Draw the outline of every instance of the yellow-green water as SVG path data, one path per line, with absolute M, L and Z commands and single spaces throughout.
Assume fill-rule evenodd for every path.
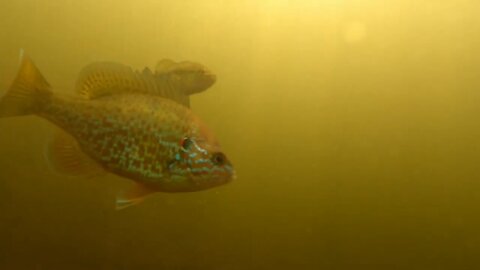
M 44 149 L 53 127 L 37 117 L 0 119 L 0 269 L 55 269 L 212 269 L 216 270 L 265 269 L 477 269 L 480 265 L 480 53 L 480 2 L 476 0 L 424 1 L 405 0 L 243 1 L 63 0 L 2 1 L 0 18 L 0 92 L 7 89 L 17 70 L 19 49 L 23 48 L 34 60 L 56 91 L 71 91 L 80 68 L 94 61 L 111 60 L 139 68 L 154 65 L 160 58 L 199 61 L 217 74 L 218 80 L 212 89 L 192 98 L 192 107 L 214 130 L 236 167 L 238 178 L 227 186 L 192 194 L 157 194 L 138 206 L 121 211 L 113 210 L 116 192 L 129 185 L 129 181 L 114 177 L 81 179 L 56 175 L 50 171 L 44 157 Z

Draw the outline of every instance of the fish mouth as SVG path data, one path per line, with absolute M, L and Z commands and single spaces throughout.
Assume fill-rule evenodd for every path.
M 208 70 L 204 69 L 203 72 L 203 76 L 207 77 L 208 79 L 212 81 L 212 84 L 216 81 L 217 77 L 215 74 Z

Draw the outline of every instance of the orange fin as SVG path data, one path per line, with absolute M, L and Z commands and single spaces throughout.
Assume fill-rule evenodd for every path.
M 21 65 L 16 78 L 8 91 L 4 96 L 0 98 L 0 117 L 5 117 L 27 115 L 36 113 L 41 110 L 42 105 L 49 99 L 52 94 L 48 83 L 42 75 L 31 59 L 25 56 L 21 52 Z
M 72 176 L 83 176 L 92 177 L 106 172 L 99 164 L 83 153 L 75 139 L 70 135 L 62 131 L 58 131 L 48 146 L 46 154 L 49 163 L 56 172 Z
M 137 183 L 131 187 L 127 190 L 118 194 L 117 196 L 116 203 L 116 210 L 121 210 L 134 205 L 141 203 L 145 198 L 147 196 L 155 192 L 151 189 L 141 184 Z

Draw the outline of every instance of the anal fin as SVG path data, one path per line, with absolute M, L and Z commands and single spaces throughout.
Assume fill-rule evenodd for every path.
M 116 204 L 116 210 L 121 210 L 126 208 L 140 203 L 145 199 L 145 197 L 155 192 L 155 191 L 151 189 L 146 186 L 139 183 L 137 183 L 131 187 L 127 190 L 123 192 L 121 192 L 117 195 Z
M 76 140 L 70 135 L 63 131 L 59 130 L 53 137 L 46 150 L 46 156 L 50 165 L 56 172 L 71 176 L 76 176 L 91 177 L 107 173 L 99 164 L 84 153 L 82 151 Z

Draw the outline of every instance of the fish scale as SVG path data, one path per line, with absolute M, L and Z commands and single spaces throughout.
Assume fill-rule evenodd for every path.
M 49 108 L 45 109 L 44 117 L 55 123 L 77 138 L 82 150 L 100 162 L 108 161 L 107 166 L 121 171 L 122 166 L 126 166 L 129 173 L 145 175 L 159 174 L 157 171 L 146 171 L 145 168 L 151 168 L 150 164 L 144 161 L 149 160 L 167 160 L 173 158 L 168 154 L 175 152 L 180 147 L 176 144 L 186 132 L 187 127 L 170 123 L 180 121 L 182 114 L 187 114 L 186 110 L 179 108 L 172 110 L 173 105 L 167 104 L 171 102 L 161 98 L 141 95 L 119 95 L 88 102 L 75 100 L 71 101 L 56 99 L 50 106 L 54 107 L 55 113 L 49 114 Z M 150 119 L 160 118 L 164 125 L 155 127 Z M 139 149 L 146 149 L 146 156 L 151 159 L 138 158 Z M 146 119 L 145 115 L 151 113 L 149 106 L 157 106 L 156 112 Z M 112 114 L 112 111 L 119 111 L 119 106 L 127 106 L 122 114 Z M 164 114 L 162 106 L 166 102 L 166 110 L 177 112 Z M 160 135 L 164 133 L 172 133 L 178 136 L 170 136 L 170 142 L 167 137 Z M 153 128 L 159 136 L 155 136 L 155 133 L 150 133 Z M 106 154 L 103 149 L 110 149 Z M 173 147 L 170 151 L 166 146 Z

